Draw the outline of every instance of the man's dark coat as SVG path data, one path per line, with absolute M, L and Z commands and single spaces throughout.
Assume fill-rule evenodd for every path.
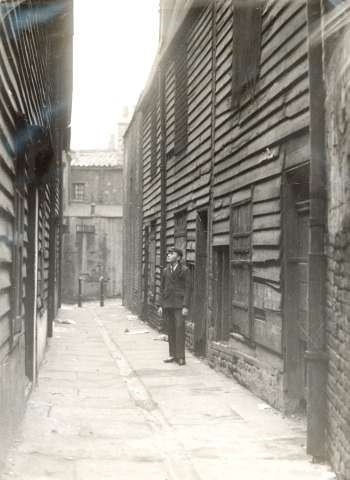
M 185 307 L 189 308 L 191 295 L 191 274 L 189 270 L 185 265 L 178 263 L 176 268 L 173 272 L 169 264 L 162 272 L 161 295 L 161 306 L 164 308 L 174 308 L 181 309 Z

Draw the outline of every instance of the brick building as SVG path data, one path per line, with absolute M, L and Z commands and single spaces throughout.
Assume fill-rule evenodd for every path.
M 62 297 L 64 301 L 76 300 L 78 296 L 78 278 L 83 277 L 83 298 L 88 299 L 97 299 L 100 294 L 100 277 L 103 276 L 107 281 L 105 285 L 105 293 L 107 297 L 114 297 L 122 294 L 122 242 L 123 186 L 122 153 L 113 149 L 112 151 L 71 151 L 66 154 L 64 181 L 65 192 L 64 199 L 64 224 L 65 232 L 63 238 L 63 276 Z
M 161 327 L 157 313 L 161 270 L 164 266 L 166 249 L 174 244 L 184 249 L 186 262 L 192 271 L 194 287 L 191 316 L 187 323 L 187 344 L 196 354 L 207 357 L 210 365 L 233 377 L 274 406 L 287 412 L 306 411 L 308 424 L 307 451 L 315 457 L 329 457 L 341 477 L 349 479 L 349 361 L 348 274 L 345 259 L 347 253 L 348 165 L 348 123 L 347 42 L 348 2 L 267 0 L 262 2 L 194 1 L 161 2 L 161 43 L 150 77 L 125 136 L 125 245 L 132 245 L 132 253 L 126 251 L 125 262 L 128 266 L 124 284 L 124 301 L 154 326 Z
M 327 352 L 329 357 L 327 391 L 328 422 L 327 426 L 328 442 L 328 451 L 337 471 L 341 474 L 340 478 L 350 479 L 350 303 L 350 222 L 349 211 L 350 201 L 349 190 L 350 172 L 349 168 L 350 148 L 350 37 L 349 7 L 344 1 L 338 9 L 328 11 L 325 17 L 325 87 L 326 91 L 325 112 L 325 133 L 327 188 L 326 221 L 327 227 L 326 253 L 327 259 L 326 270 L 326 330 Z
M 0 446 L 0 470 L 8 447 L 24 411 L 26 399 L 36 381 L 38 369 L 44 354 L 47 338 L 52 335 L 52 324 L 60 302 L 60 238 L 62 177 L 61 179 L 62 150 L 68 148 L 70 133 L 70 118 L 72 82 L 72 4 L 70 0 L 45 1 L 9 0 L 0 4 L 0 170 Z

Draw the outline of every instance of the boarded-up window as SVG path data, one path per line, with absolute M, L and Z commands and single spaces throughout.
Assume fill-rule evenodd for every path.
M 233 48 L 232 71 L 232 102 L 234 107 L 238 106 L 240 102 L 240 95 L 246 90 L 250 88 L 253 94 L 256 81 L 258 77 L 260 60 L 261 40 L 263 0 L 249 1 L 233 0 Z
M 187 46 L 184 38 L 183 41 L 178 44 L 175 59 L 175 139 L 174 148 L 175 154 L 179 154 L 186 148 L 188 139 L 188 96 L 187 87 L 188 83 L 187 72 Z
M 23 289 L 24 251 L 24 236 L 25 232 L 24 230 L 25 220 L 24 197 L 22 192 L 18 189 L 15 190 L 15 218 L 14 231 L 13 254 L 13 333 L 15 334 L 19 333 L 22 328 L 23 302 Z
M 252 220 L 251 201 L 232 207 L 231 218 L 231 264 L 232 286 L 232 322 L 230 330 L 238 332 L 250 338 L 251 326 L 251 295 L 252 289 L 251 285 L 252 281 L 252 250 L 251 246 L 252 228 Z
M 176 248 L 180 248 L 183 252 L 184 258 L 185 260 L 186 254 L 186 230 L 187 216 L 186 211 L 183 211 L 176 213 L 174 218 L 175 222 L 174 229 L 175 242 L 175 246 Z
M 85 197 L 85 184 L 83 183 L 73 183 L 73 200 L 78 201 L 84 201 Z
M 152 220 L 150 227 L 149 233 L 148 256 L 148 263 L 149 261 L 148 270 L 148 283 L 149 289 L 148 296 L 150 303 L 154 303 L 155 299 L 156 281 L 155 283 L 156 269 L 156 222 Z

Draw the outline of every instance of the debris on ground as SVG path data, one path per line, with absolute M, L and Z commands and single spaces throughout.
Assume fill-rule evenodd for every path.
M 154 337 L 153 340 L 156 341 L 163 341 L 167 342 L 168 340 L 168 336 L 164 334 L 157 337 Z
M 269 410 L 273 408 L 269 405 L 265 403 L 259 403 L 257 406 L 259 410 Z
M 132 335 L 143 334 L 147 334 L 151 332 L 148 330 L 133 330 L 131 331 L 127 329 L 126 328 L 124 332 L 127 334 Z
M 55 323 L 61 324 L 76 325 L 76 322 L 74 320 L 68 319 L 63 319 L 57 318 L 55 321 Z

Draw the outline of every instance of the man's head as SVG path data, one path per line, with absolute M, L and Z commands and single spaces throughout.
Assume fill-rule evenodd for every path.
M 183 256 L 183 252 L 182 250 L 178 248 L 173 247 L 169 249 L 167 253 L 167 262 L 172 264 L 177 262 L 181 261 L 181 260 Z

